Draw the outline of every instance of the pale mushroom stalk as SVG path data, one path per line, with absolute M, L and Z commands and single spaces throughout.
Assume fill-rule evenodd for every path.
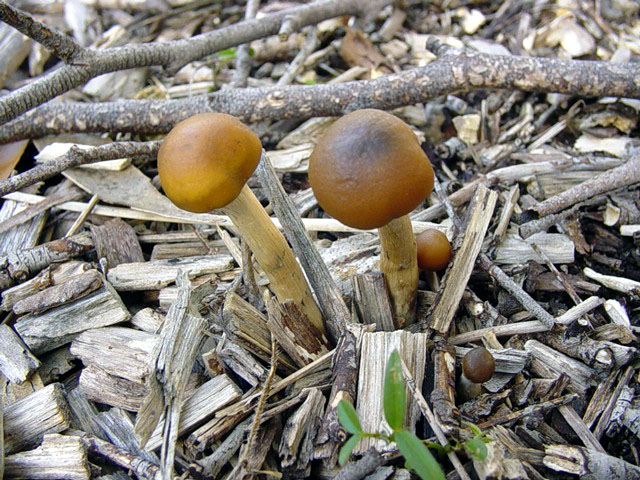
M 314 300 L 303 273 L 283 235 L 275 226 L 262 206 L 246 184 L 259 162 L 262 152 L 262 146 L 258 137 L 235 117 L 219 113 L 206 113 L 193 116 L 177 124 L 166 137 L 158 153 L 158 170 L 162 186 L 169 199 L 180 208 L 193 212 L 202 213 L 220 208 L 228 214 L 236 228 L 252 250 L 256 259 L 270 280 L 270 287 L 280 302 L 291 301 L 321 333 L 325 332 L 322 315 Z
M 401 328 L 414 322 L 416 301 L 418 286 L 418 278 L 417 249 L 409 215 L 404 215 L 391 221 L 378 229 L 381 244 L 380 269 L 385 276 L 389 291 L 397 326 Z
M 269 279 L 271 289 L 280 301 L 290 300 L 300 307 L 314 326 L 321 332 L 325 332 L 322 315 L 311 293 L 303 273 L 283 235 L 274 224 L 271 219 L 249 187 L 245 184 L 237 198 L 221 209 L 230 217 L 234 225 L 253 253 L 254 257 Z

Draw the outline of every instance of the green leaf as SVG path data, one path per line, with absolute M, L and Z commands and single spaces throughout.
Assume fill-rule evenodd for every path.
M 234 47 L 227 49 L 216 52 L 216 56 L 221 59 L 226 60 L 230 60 L 235 58 L 236 56 L 236 49 L 237 48 Z
M 487 448 L 484 441 L 480 438 L 475 437 L 470 439 L 469 439 L 464 442 L 464 447 L 467 453 L 472 456 L 476 460 L 481 461 L 485 459 L 487 455 Z
M 402 369 L 400 357 L 398 351 L 394 350 L 391 354 L 387 363 L 384 384 L 384 388 L 383 403 L 385 419 L 394 432 L 403 429 L 406 404 L 406 395 L 405 386 L 402 375 Z
M 341 400 L 338 405 L 337 412 L 339 421 L 342 427 L 348 432 L 352 434 L 362 434 L 363 432 L 357 413 L 352 404 L 344 400 Z
M 422 480 L 445 480 L 445 476 L 442 469 L 431 453 L 418 437 L 406 430 L 402 430 L 394 433 L 393 438 L 397 445 L 399 450 L 405 458 L 407 466 L 416 472 Z
M 358 434 L 355 434 L 344 444 L 340 450 L 338 460 L 340 466 L 344 465 L 351 455 L 352 451 L 355 447 L 362 437 Z

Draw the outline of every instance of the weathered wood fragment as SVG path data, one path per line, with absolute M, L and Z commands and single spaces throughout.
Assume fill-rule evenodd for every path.
M 99 259 L 106 258 L 106 271 L 116 266 L 121 264 L 141 262 L 145 261 L 138 239 L 132 227 L 120 218 L 115 218 L 100 226 L 91 226 L 90 229 L 92 239 Z
M 6 232 L 0 233 L 0 252 L 12 252 L 35 247 L 37 244 L 48 217 L 47 212 L 42 212 L 29 221 L 19 225 Z M 19 212 L 25 209 L 27 205 L 21 202 L 4 199 L 0 212 L 0 221 L 7 219 Z
M 591 368 L 579 361 L 569 357 L 535 340 L 530 340 L 525 343 L 524 347 L 531 355 L 531 370 L 537 375 L 543 378 L 554 378 L 564 373 L 570 378 L 569 390 L 584 395 L 589 387 L 596 384 L 596 372 Z
M 376 325 L 376 331 L 393 331 L 395 328 L 393 321 L 393 313 L 391 303 L 383 274 L 379 272 L 372 272 L 370 273 L 356 275 L 352 278 L 355 303 L 359 317 L 362 323 Z
M 567 332 L 547 332 L 535 338 L 553 348 L 571 357 L 579 360 L 585 364 L 597 370 L 610 370 L 615 364 L 615 357 L 611 348 L 606 343 L 594 340 L 584 334 L 579 334 L 571 337 Z
M 543 263 L 541 256 L 537 254 L 531 244 L 536 244 L 549 259 L 553 264 L 560 264 L 573 263 L 575 258 L 575 247 L 569 236 L 562 234 L 541 232 L 531 236 L 526 239 L 522 239 L 517 233 L 507 233 L 504 239 L 496 248 L 494 260 L 496 264 L 501 264 L 505 265 L 514 264 L 521 264 L 531 261 L 535 261 L 539 263 Z
M 330 345 L 324 334 L 311 323 L 295 303 L 288 301 L 281 303 L 273 295 L 265 299 L 268 315 L 267 325 L 272 336 L 283 349 L 299 367 L 306 365 L 323 355 L 330 350 Z
M 283 429 L 279 447 L 279 452 L 282 467 L 287 471 L 293 472 L 297 475 L 306 476 L 310 471 L 310 464 L 313 454 L 313 443 L 322 417 L 324 412 L 325 398 L 321 391 L 313 388 L 305 401 L 288 419 Z
M 11 453 L 35 446 L 40 443 L 44 435 L 48 433 L 59 433 L 70 427 L 70 415 L 68 405 L 64 397 L 63 386 L 57 382 L 34 392 L 26 397 L 5 406 L 4 415 L 4 431 L 5 453 Z
M 37 449 L 7 456 L 5 460 L 5 479 L 24 479 L 28 478 L 46 480 L 50 479 L 87 480 L 91 479 L 91 470 L 87 455 L 87 450 L 81 438 L 76 436 L 65 436 L 58 434 L 46 434 L 43 439 L 42 443 Z
M 81 255 L 89 251 L 93 245 L 88 233 L 82 233 L 72 237 L 53 241 L 28 249 L 13 251 L 0 257 L 0 290 L 4 290 L 31 277 L 44 268 L 52 263 L 61 262 L 70 258 Z
M 101 276 L 97 270 L 88 270 L 88 271 L 70 278 L 65 282 L 47 288 L 17 302 L 13 306 L 13 310 L 16 315 L 33 314 L 39 314 L 49 309 L 63 305 L 87 296 L 102 286 L 103 282 Z
M 20 337 L 16 334 L 14 330 L 5 323 L 0 326 L 0 373 L 2 374 L 13 383 L 21 383 L 27 379 L 40 365 L 40 361 L 31 353 Z
M 130 324 L 140 330 L 154 334 L 159 333 L 161 327 L 164 321 L 164 315 L 155 311 L 149 307 L 147 307 L 140 310 L 133 315 Z
M 59 264 L 53 264 L 44 269 L 33 278 L 10 288 L 2 292 L 2 310 L 8 311 L 11 310 L 14 304 L 23 299 L 35 294 L 48 287 L 66 282 L 69 278 L 84 273 L 92 267 L 89 263 L 72 260 L 68 260 Z
M 261 363 L 246 349 L 224 334 L 216 346 L 214 353 L 220 361 L 224 362 L 224 365 L 236 375 L 244 380 L 250 385 L 254 387 L 258 386 L 267 376 L 268 369 Z
M 258 310 L 235 293 L 229 293 L 226 298 L 223 308 L 224 331 L 240 345 L 248 350 L 262 360 L 268 361 L 270 353 L 271 335 L 267 322 L 267 318 Z M 287 355 L 279 354 L 278 359 L 278 365 L 291 371 L 295 370 L 295 364 L 291 358 Z
M 164 422 L 162 430 L 161 454 L 161 469 L 163 476 L 170 479 L 173 473 L 176 444 L 187 382 L 196 359 L 197 354 L 204 341 L 204 330 L 207 322 L 199 315 L 198 306 L 202 298 L 212 292 L 211 284 L 206 283 L 194 288 L 188 278 L 188 273 L 181 270 L 177 279 L 178 298 L 168 312 L 160 335 L 161 339 L 154 351 L 152 359 L 152 375 L 148 378 L 149 392 L 137 416 L 135 431 L 140 438 L 140 445 L 145 446 L 160 421 L 160 417 L 164 412 Z
M 444 279 L 444 287 L 437 300 L 432 312 L 429 327 L 442 334 L 446 334 L 462 297 L 473 269 L 476 258 L 479 253 L 497 201 L 497 194 L 480 184 L 475 194 L 467 227 L 460 247 L 456 252 L 453 263 L 448 269 Z
M 78 334 L 89 329 L 115 324 L 126 321 L 130 318 L 130 314 L 117 293 L 108 283 L 104 282 L 102 288 L 90 294 L 71 303 L 54 308 L 40 314 L 32 314 L 22 317 L 15 325 L 15 329 L 30 349 L 36 354 L 52 350 L 73 340 Z
M 231 269 L 233 262 L 233 258 L 226 254 L 205 256 L 189 257 L 177 259 L 162 260 L 121 264 L 111 269 L 106 277 L 116 290 L 132 291 L 137 290 L 157 290 L 175 282 L 179 270 L 185 271 L 192 278 L 212 273 L 219 273 Z
M 184 402 L 180 418 L 180 423 L 178 432 L 178 436 L 181 436 L 197 427 L 209 419 L 220 409 L 241 398 L 242 392 L 238 386 L 226 375 L 222 374 L 215 377 L 203 384 L 188 398 Z M 164 420 L 161 420 L 151 435 L 145 447 L 148 450 L 154 450 L 161 446 L 164 424 Z
M 383 415 L 382 396 L 384 379 L 387 362 L 392 351 L 397 350 L 416 380 L 417 386 L 421 388 L 426 359 L 426 334 L 414 334 L 403 331 L 383 332 L 365 333 L 362 338 L 361 355 L 358 379 L 357 405 L 356 407 L 364 432 L 376 432 L 390 430 Z M 356 448 L 355 453 L 362 453 L 372 447 L 384 450 L 389 448 L 388 444 L 379 440 L 364 438 Z M 407 429 L 414 431 L 418 413 L 415 402 L 407 401 L 408 408 L 405 417 L 405 424 Z
M 635 480 L 640 479 L 640 467 L 631 464 L 621 459 L 591 449 L 566 445 L 550 445 L 545 447 L 545 454 L 543 462 L 546 467 L 557 472 L 567 473 L 578 476 L 584 480 L 601 480 L 605 478 L 611 480 Z
M 456 432 L 460 425 L 460 414 L 455 402 L 456 392 L 455 353 L 445 344 L 436 340 L 436 348 L 432 355 L 433 362 L 434 386 L 430 395 L 430 399 L 437 422 L 442 429 L 447 434 L 452 434 Z

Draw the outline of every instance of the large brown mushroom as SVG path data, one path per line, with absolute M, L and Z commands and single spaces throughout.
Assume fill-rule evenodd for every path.
M 420 204 L 433 190 L 433 170 L 415 135 L 409 126 L 395 116 L 379 110 L 363 109 L 351 113 L 337 120 L 320 139 L 311 156 L 309 166 L 309 180 L 320 206 L 328 213 L 346 225 L 361 229 L 378 228 L 381 242 L 381 254 L 380 269 L 385 275 L 390 292 L 397 326 L 401 327 L 414 321 L 418 278 L 416 244 L 408 214 Z
M 269 278 L 271 289 L 280 301 L 293 301 L 316 327 L 324 333 L 324 326 L 321 313 L 313 298 L 302 271 L 284 237 L 275 226 L 266 212 L 246 183 L 258 164 L 262 151 L 261 142 L 253 132 L 235 117 L 219 113 L 206 113 L 193 116 L 177 124 L 166 137 L 158 153 L 158 170 L 162 186 L 169 199 L 180 208 L 193 212 L 202 213 L 221 208 L 229 217 L 254 254 L 255 258 Z

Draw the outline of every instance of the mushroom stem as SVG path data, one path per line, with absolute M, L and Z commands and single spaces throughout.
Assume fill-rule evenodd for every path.
M 245 185 L 236 199 L 222 209 L 230 218 L 237 229 L 249 246 L 259 264 L 268 276 L 270 283 L 270 287 L 280 302 L 288 300 L 294 302 L 307 317 L 321 332 L 325 333 L 324 324 L 321 313 L 311 293 L 303 273 L 282 233 L 279 231 L 249 187 Z
M 386 225 L 378 229 L 379 233 L 381 246 L 380 269 L 384 274 L 387 282 L 394 311 L 396 327 L 402 328 L 414 322 L 418 283 L 417 248 L 409 216 L 405 215 L 394 219 Z

